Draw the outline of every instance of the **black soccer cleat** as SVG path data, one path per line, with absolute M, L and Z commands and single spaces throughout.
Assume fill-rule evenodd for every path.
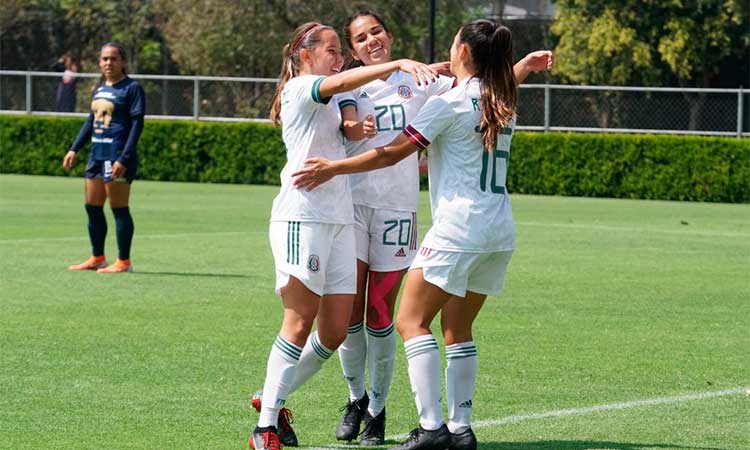
M 369 402 L 369 398 L 366 393 L 362 398 L 354 402 L 350 401 L 340 410 L 345 412 L 335 431 L 337 440 L 346 441 L 350 442 L 358 436 L 361 423 L 367 410 Z
M 460 433 L 451 433 L 451 443 L 449 448 L 448 446 L 448 450 L 477 450 L 477 441 L 475 436 L 471 428 L 467 428 L 466 430 Z
M 378 415 L 374 417 L 367 410 L 364 420 L 365 426 L 359 444 L 361 446 L 376 446 L 384 444 L 386 413 L 385 407 Z
M 402 443 L 388 450 L 443 450 L 448 448 L 451 444 L 451 434 L 446 425 L 444 423 L 438 430 L 425 430 L 420 426 L 412 431 L 407 439 Z

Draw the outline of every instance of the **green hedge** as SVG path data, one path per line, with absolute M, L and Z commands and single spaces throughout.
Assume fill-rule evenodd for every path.
M 519 133 L 513 139 L 508 185 L 510 192 L 535 194 L 749 203 L 750 199 L 750 141 L 746 139 L 669 136 L 562 133 Z M 138 179 L 259 184 L 278 184 L 278 175 L 284 163 L 285 153 L 278 129 L 266 124 L 193 122 L 151 120 L 147 123 L 139 144 L 140 164 Z M 45 175 L 64 175 L 60 161 L 82 125 L 82 119 L 20 116 L 0 116 L 0 172 Z M 76 164 L 74 175 L 82 175 L 85 167 L 83 152 Z

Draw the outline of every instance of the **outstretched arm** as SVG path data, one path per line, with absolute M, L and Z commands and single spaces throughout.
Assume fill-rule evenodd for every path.
M 397 70 L 399 70 L 409 73 L 414 77 L 418 84 L 425 84 L 436 81 L 437 73 L 427 65 L 414 61 L 406 59 L 402 59 L 386 63 L 367 66 L 363 66 L 348 70 L 325 78 L 320 85 L 319 90 L 321 98 L 326 98 L 341 92 L 350 91 L 367 83 Z
M 322 158 L 312 158 L 305 161 L 306 166 L 300 170 L 292 174 L 295 186 L 299 189 L 311 190 L 328 181 L 336 175 L 348 174 L 369 171 L 393 165 L 420 149 L 403 134 L 400 135 L 386 146 L 376 148 L 354 157 L 333 161 Z
M 554 56 L 551 51 L 541 50 L 539 51 L 531 52 L 514 65 L 514 71 L 518 84 L 522 84 L 529 74 L 535 72 L 551 70 L 554 64 Z

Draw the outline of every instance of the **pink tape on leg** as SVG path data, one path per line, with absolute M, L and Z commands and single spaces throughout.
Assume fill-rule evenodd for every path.
M 400 280 L 400 271 L 394 271 L 396 272 L 378 273 L 380 281 L 376 283 L 375 277 L 376 273 L 372 272 L 369 273 L 367 309 L 367 327 L 374 329 L 382 329 L 390 326 L 393 320 L 389 313 L 388 306 L 385 299 L 390 292 L 395 288 L 397 288 Z

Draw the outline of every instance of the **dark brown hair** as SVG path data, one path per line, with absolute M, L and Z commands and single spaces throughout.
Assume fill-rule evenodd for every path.
M 101 46 L 100 51 L 100 56 L 104 48 L 109 47 L 115 48 L 117 50 L 118 54 L 123 61 L 127 61 L 127 54 L 123 46 L 116 42 L 108 42 Z M 105 84 L 105 78 L 103 74 L 102 74 L 98 82 L 93 86 L 92 93 L 96 91 L 99 87 Z M 125 66 L 123 64 L 123 74 L 127 76 L 127 71 Z
M 344 28 L 344 34 L 345 40 L 349 49 L 353 49 L 352 37 L 350 27 L 353 22 L 360 17 L 366 17 L 368 16 L 374 18 L 384 30 L 386 33 L 390 34 L 390 31 L 381 17 L 377 14 L 369 10 L 362 10 L 353 14 L 347 18 Z M 343 67 L 344 71 L 356 67 L 364 66 L 363 62 L 352 57 L 351 52 L 347 52 L 346 61 Z
M 488 20 L 480 19 L 466 25 L 459 31 L 459 41 L 468 45 L 476 72 L 474 76 L 480 80 L 481 88 L 481 105 L 482 117 L 480 125 L 483 135 L 484 146 L 488 149 L 494 149 L 497 137 L 503 128 L 509 124 L 515 113 L 517 101 L 517 82 L 513 71 L 512 38 L 511 31 L 506 27 Z

